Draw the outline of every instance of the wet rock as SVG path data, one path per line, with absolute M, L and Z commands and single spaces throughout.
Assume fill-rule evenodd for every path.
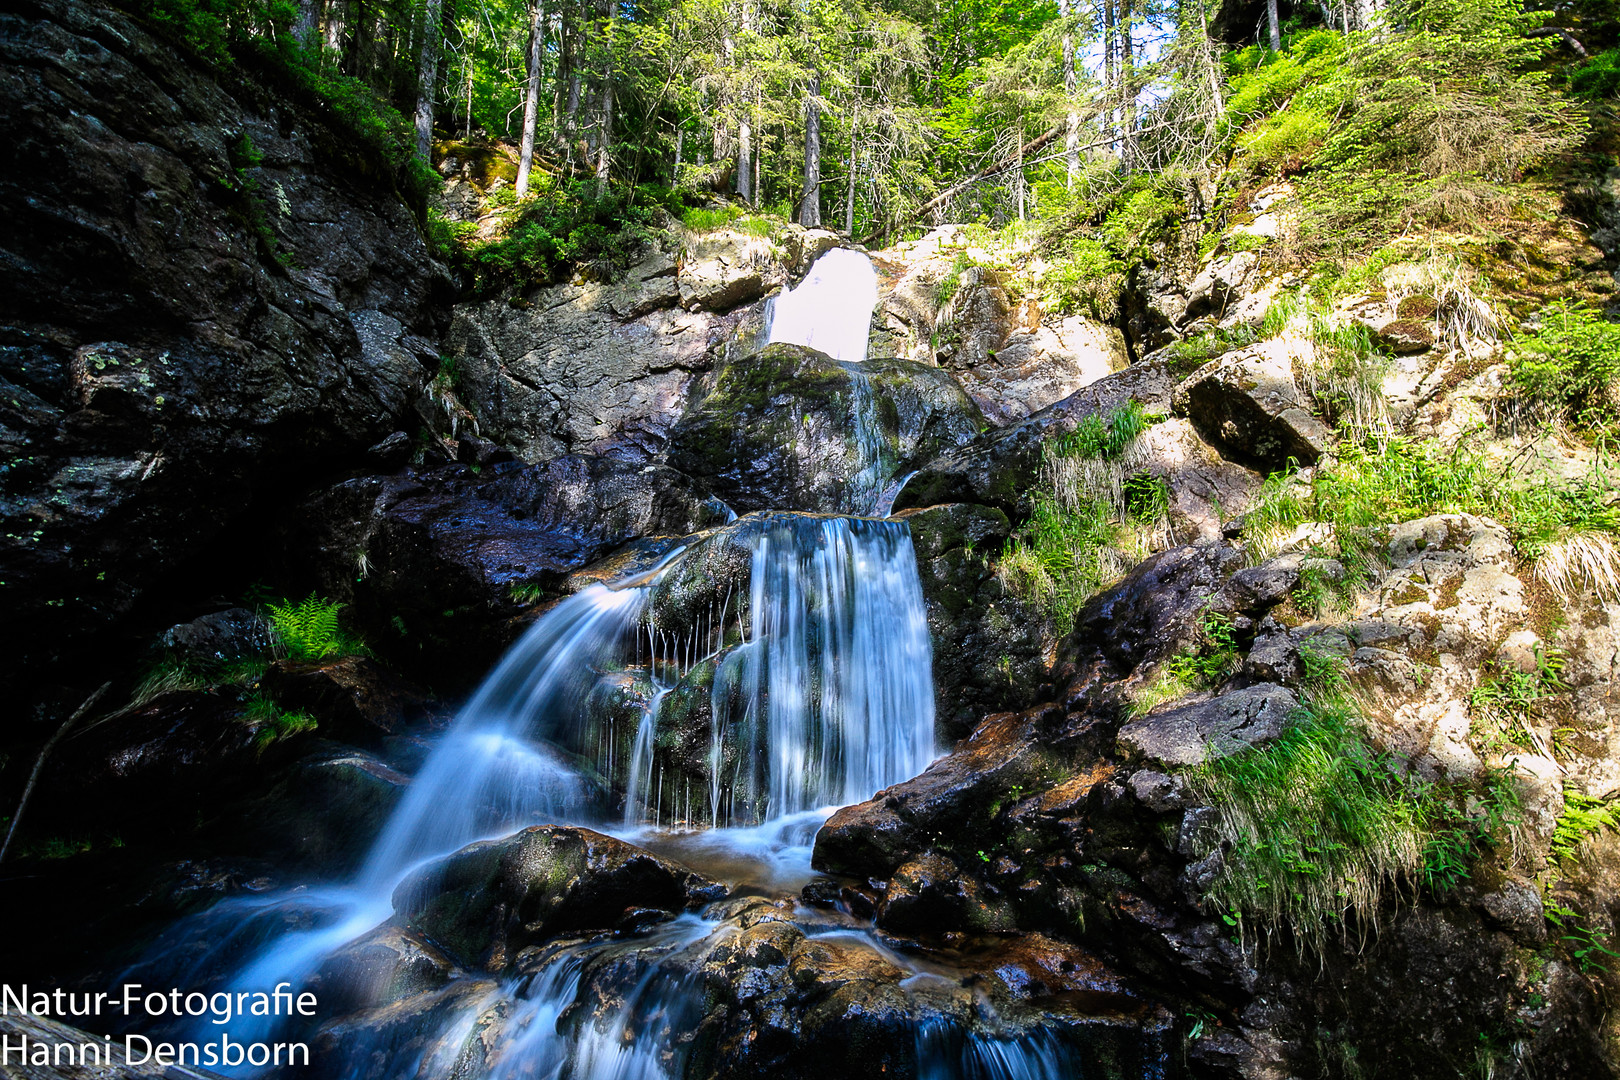
M 973 833 L 963 830 L 977 805 L 995 800 L 997 795 L 1030 782 L 1040 766 L 1026 754 L 1037 743 L 1043 720 L 1048 723 L 1056 718 L 1053 709 L 989 716 L 970 736 L 917 777 L 879 792 L 872 800 L 836 811 L 817 834 L 813 856 L 813 867 L 824 872 L 860 878 L 889 878 L 914 853 L 926 849 L 930 838 L 949 833 L 961 847 L 974 843 Z
M 1077 616 L 1073 635 L 1060 646 L 1053 681 L 1068 685 L 1066 700 L 1076 701 L 1098 682 L 1120 680 L 1189 646 L 1198 638 L 1205 610 L 1221 610 L 1220 598 L 1224 584 L 1243 564 L 1241 552 L 1223 542 L 1177 547 L 1141 562 L 1122 579 L 1090 600 Z
M 1262 684 L 1218 696 L 1210 700 L 1159 711 L 1123 725 L 1118 735 L 1121 752 L 1172 766 L 1197 765 L 1275 740 L 1282 735 L 1292 712 L 1300 706 L 1296 694 L 1280 686 Z
M 460 973 L 447 955 L 404 927 L 387 922 L 332 953 L 305 985 L 318 997 L 325 1015 L 338 1016 L 357 1008 L 385 1006 L 402 999 L 439 990 Z
M 315 468 L 340 469 L 390 432 L 431 421 L 418 408 L 437 355 L 432 345 L 452 289 L 447 274 L 430 257 L 408 207 L 348 147 L 334 153 L 335 136 L 322 119 L 255 85 L 245 69 L 223 87 L 206 66 L 163 44 L 116 8 L 43 0 L 8 14 L 0 92 L 3 139 L 16 153 L 0 184 L 8 253 L 0 278 L 0 378 L 8 387 L 0 451 L 8 464 L 0 527 L 9 611 L 6 681 L 38 680 L 67 643 L 125 617 L 176 566 L 205 557 L 264 490 Z M 249 139 L 257 161 L 240 153 Z
M 877 913 L 877 925 L 896 932 L 939 932 L 953 930 L 983 933 L 1014 929 L 1014 920 L 1004 905 L 990 902 L 977 882 L 950 858 L 936 853 L 925 853 L 907 861 L 896 869 L 889 881 Z
M 216 663 L 268 653 L 274 643 L 272 629 L 262 616 L 246 608 L 231 608 L 226 610 L 202 616 L 189 622 L 173 626 L 162 635 L 161 643 L 164 648 L 186 659 L 208 663 Z
M 967 735 L 981 716 L 1032 705 L 1045 681 L 1046 655 L 1056 639 L 1046 620 L 1033 606 L 1006 592 L 994 574 L 993 561 L 1011 531 L 1005 514 L 993 508 L 968 504 L 947 504 L 899 512 L 894 519 L 905 521 L 911 529 L 932 640 L 936 711 L 941 732 L 953 738 Z
M 302 867 L 325 878 L 340 878 L 356 869 L 403 796 L 410 779 L 371 754 L 348 747 L 319 744 L 327 747 L 298 760 L 268 794 L 248 805 L 235 829 L 250 849 L 278 854 L 283 865 Z
M 1279 626 L 1274 626 L 1258 634 L 1244 661 L 1244 672 L 1250 678 L 1260 682 L 1274 683 L 1297 688 L 1305 673 L 1298 640 Z
M 280 661 L 272 665 L 260 682 L 263 690 L 287 710 L 308 710 L 320 718 L 324 737 L 356 743 L 377 743 L 385 736 L 401 732 L 408 725 L 431 715 L 431 696 L 367 656 L 348 656 L 318 661 Z
M 637 537 L 651 534 L 684 535 L 729 518 L 726 507 L 696 491 L 690 479 L 666 467 L 642 467 L 608 459 L 571 455 L 534 466 L 512 461 L 477 472 L 463 466 L 411 471 L 392 477 L 363 477 L 330 488 L 307 501 L 289 527 L 289 548 L 304 552 L 317 569 L 320 592 L 350 604 L 345 614 L 375 648 L 418 664 L 423 678 L 444 679 L 452 685 L 485 669 L 522 628 L 509 620 L 541 599 L 558 596 L 570 575 Z
M 622 841 L 586 829 L 536 825 L 504 839 L 476 843 L 411 875 L 394 893 L 395 911 L 416 929 L 470 963 L 496 970 L 503 967 L 523 948 L 562 933 L 614 929 L 628 910 L 654 908 L 674 912 L 722 898 L 725 888 L 687 868 Z
M 1331 431 L 1310 413 L 1310 402 L 1295 384 L 1289 363 L 1271 343 L 1212 360 L 1176 387 L 1173 399 L 1177 413 L 1188 417 L 1204 437 L 1234 459 L 1255 463 L 1267 469 L 1279 469 L 1292 460 L 1305 465 L 1313 464 L 1333 442 Z
M 779 343 L 724 364 L 695 389 L 690 404 L 671 434 L 669 464 L 708 483 L 717 495 L 740 513 L 765 508 L 869 514 L 888 479 L 975 437 L 983 424 L 978 410 L 949 376 L 937 369 L 897 360 L 842 363 L 805 347 Z
M 1299 553 L 1285 553 L 1254 567 L 1247 567 L 1234 573 L 1223 591 L 1233 609 L 1253 616 L 1262 614 L 1284 602 L 1299 586 L 1301 569 L 1306 561 L 1305 556 Z
M 1547 924 L 1541 893 L 1532 882 L 1508 878 L 1495 889 L 1481 892 L 1474 901 L 1474 906 L 1496 925 L 1528 941 L 1538 942 L 1547 937 Z

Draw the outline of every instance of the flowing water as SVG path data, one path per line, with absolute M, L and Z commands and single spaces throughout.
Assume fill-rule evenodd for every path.
M 673 551 L 652 571 L 609 585 L 592 585 L 551 609 L 510 649 L 427 759 L 351 880 L 225 902 L 173 928 L 127 980 L 239 992 L 314 981 L 344 1002 L 345 1018 L 328 1026 L 315 1074 L 384 1080 L 465 1076 L 478 1080 L 677 1080 L 694 1068 L 692 1040 L 714 988 L 703 984 L 757 917 L 786 923 L 819 942 L 897 973 L 912 1034 L 892 1039 L 919 1080 L 1018 1080 L 1094 1074 L 1075 1041 L 1039 1019 L 1007 1022 L 974 986 L 975 969 L 922 960 L 881 943 L 869 920 L 805 907 L 797 894 L 815 876 L 810 865 L 815 834 L 832 811 L 922 772 L 936 754 L 930 636 L 909 529 L 902 523 L 862 518 L 757 513 Z M 540 823 L 588 824 L 698 869 L 732 888 L 731 898 L 642 932 L 551 943 L 496 976 L 471 970 L 418 990 L 406 1011 L 387 968 L 357 973 L 355 958 L 387 953 L 395 889 L 412 871 L 472 843 Z M 836 249 L 821 258 L 803 284 L 772 305 L 770 338 L 808 344 L 843 360 L 863 360 L 876 280 L 864 254 Z M 240 1042 L 288 1036 L 271 1017 L 243 1017 L 227 1029 Z M 692 566 L 698 587 L 669 610 L 671 583 Z M 1156 1050 L 1131 1075 L 1161 1076 Z M 216 1039 L 220 1028 L 201 1022 L 186 1037 Z
M 863 252 L 837 247 L 819 257 L 800 285 L 768 301 L 766 315 L 766 343 L 782 342 L 809 346 L 841 361 L 862 361 L 866 360 L 871 318 L 878 296 L 876 270 Z

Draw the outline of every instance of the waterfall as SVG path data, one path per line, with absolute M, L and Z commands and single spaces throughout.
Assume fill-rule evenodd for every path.
M 800 285 L 768 301 L 766 315 L 766 343 L 782 342 L 808 346 L 841 361 L 862 361 L 866 360 L 871 318 L 877 301 L 877 276 L 870 260 L 864 253 L 846 248 L 834 248 L 817 259 Z

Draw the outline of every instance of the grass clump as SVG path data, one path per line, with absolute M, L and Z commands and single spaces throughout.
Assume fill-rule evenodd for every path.
M 292 659 L 303 661 L 316 660 L 337 656 L 363 654 L 365 650 L 363 642 L 342 630 L 338 613 L 344 605 L 312 594 L 299 603 L 288 600 L 267 605 L 278 646 Z
M 1479 789 L 1424 783 L 1407 774 L 1396 759 L 1375 749 L 1366 736 L 1362 710 L 1345 685 L 1338 664 L 1320 657 L 1309 668 L 1305 700 L 1277 742 L 1203 764 L 1189 777 L 1205 799 L 1220 810 L 1218 838 L 1229 845 L 1227 863 L 1208 894 L 1234 924 L 1250 919 L 1271 928 L 1288 925 L 1302 946 L 1320 949 L 1330 928 L 1345 928 L 1346 918 L 1370 919 L 1389 895 L 1404 887 L 1446 892 L 1465 879 L 1480 847 L 1497 844 L 1514 821 L 1518 793 L 1506 774 L 1493 775 Z
M 1162 540 L 1168 513 L 1169 493 L 1163 480 L 1135 469 L 1133 449 L 1150 422 L 1138 403 L 1129 402 L 1102 416 L 1095 414 L 1084 419 L 1075 429 L 1048 442 L 1030 518 L 997 565 L 1003 584 L 1017 594 L 1038 603 L 1053 619 L 1072 615 L 1098 588 L 1115 579 Z
M 1242 658 L 1236 640 L 1231 618 L 1207 608 L 1200 619 L 1199 640 L 1162 664 L 1152 679 L 1133 692 L 1128 711 L 1132 717 L 1144 715 L 1164 702 L 1175 700 L 1199 689 L 1213 689 L 1237 671 Z
M 260 752 L 277 742 L 302 733 L 315 730 L 318 726 L 318 721 L 312 714 L 304 710 L 284 710 L 267 695 L 259 692 L 246 699 L 243 720 L 257 728 L 254 738 L 254 746 Z
M 1537 649 L 1537 670 L 1527 672 L 1514 669 L 1494 670 L 1470 693 L 1469 706 L 1474 718 L 1473 733 L 1483 748 L 1491 752 L 1504 753 L 1514 748 L 1532 751 L 1551 758 L 1555 755 L 1531 724 L 1542 715 L 1547 703 L 1569 689 L 1561 679 L 1564 661 L 1561 651 Z
M 747 211 L 740 207 L 729 205 L 703 206 L 688 209 L 681 217 L 682 224 L 689 230 L 696 232 L 706 232 L 720 229 L 745 216 Z

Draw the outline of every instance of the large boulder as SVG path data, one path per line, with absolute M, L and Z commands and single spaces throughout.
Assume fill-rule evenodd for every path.
M 1300 706 L 1296 695 L 1281 686 L 1261 684 L 1218 696 L 1212 699 L 1154 712 L 1123 725 L 1118 735 L 1121 752 L 1142 757 L 1153 763 L 1174 766 L 1195 766 L 1280 738 L 1292 712 Z
M 6 563 L 7 627 L 8 681 L 36 679 L 64 644 L 127 614 L 164 574 L 200 555 L 247 512 L 263 488 L 313 467 L 334 468 L 397 427 L 422 425 L 423 390 L 438 362 L 433 345 L 451 289 L 448 274 L 430 257 L 412 212 L 327 120 L 254 86 L 250 68 L 237 68 L 232 88 L 113 8 L 55 0 L 30 0 L 7 9 L 0 39 L 0 139 L 9 149 L 0 198 L 7 225 L 0 268 L 0 452 L 7 462 L 0 492 L 0 558 Z
M 1202 436 L 1231 458 L 1269 469 L 1279 469 L 1291 461 L 1311 466 L 1333 444 L 1332 432 L 1310 412 L 1310 402 L 1295 383 L 1289 358 L 1280 342 L 1275 341 L 1218 358 L 1203 366 L 1176 387 L 1174 401 L 1176 412 L 1189 418 Z
M 1009 427 L 992 432 L 941 455 L 916 473 L 901 490 L 893 503 L 896 510 L 954 502 L 966 502 L 992 506 L 1020 517 L 1028 512 L 1027 496 L 1043 462 L 1044 448 L 1049 441 L 1074 430 L 1087 416 L 1106 415 L 1110 410 L 1135 400 L 1150 414 L 1168 415 L 1174 384 L 1164 364 L 1146 363 L 1132 366 L 1093 382 L 1062 400 Z
M 671 914 L 724 897 L 724 887 L 683 866 L 615 838 L 581 828 L 548 825 L 531 827 L 504 839 L 477 843 L 412 874 L 394 891 L 394 906 L 398 917 L 468 963 L 499 971 L 523 948 L 561 934 L 615 929 L 649 908 Z
M 767 508 L 823 512 L 872 513 L 888 480 L 976 436 L 984 423 L 978 409 L 945 371 L 906 361 L 841 362 L 803 346 L 778 343 L 721 365 L 695 388 L 690 404 L 670 436 L 670 465 L 707 482 L 717 495 L 740 513 Z
M 1122 334 L 1115 328 L 1078 315 L 1049 322 L 1036 322 L 1033 327 L 1017 326 L 985 358 L 970 366 L 951 365 L 967 393 L 979 405 L 989 423 L 998 427 L 1019 421 L 1065 399 L 1083 387 L 1124 369 L 1129 361 Z

